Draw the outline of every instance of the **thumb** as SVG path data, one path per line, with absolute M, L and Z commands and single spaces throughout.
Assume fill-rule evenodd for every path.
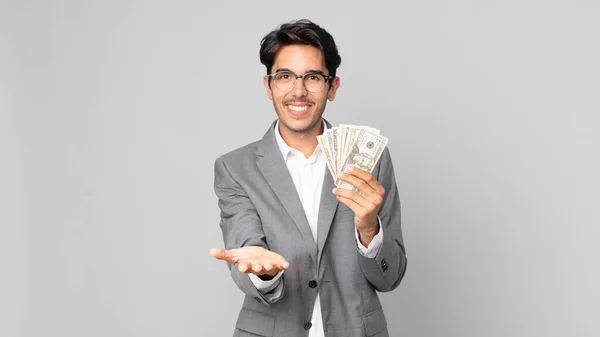
M 220 260 L 226 260 L 227 256 L 227 251 L 221 248 L 212 248 L 209 250 L 209 254 L 213 257 Z

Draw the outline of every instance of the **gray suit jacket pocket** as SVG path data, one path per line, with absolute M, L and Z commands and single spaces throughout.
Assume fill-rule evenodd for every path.
M 383 312 L 383 308 L 380 308 L 362 317 L 363 322 L 365 329 L 366 334 L 368 337 L 375 336 L 380 337 L 388 336 L 387 329 L 386 330 L 387 322 Z
M 242 308 L 236 324 L 236 329 L 241 330 L 241 331 L 236 332 L 235 336 L 255 336 L 272 337 L 274 332 L 275 320 L 274 316 L 246 308 Z M 251 334 L 242 333 L 247 332 Z

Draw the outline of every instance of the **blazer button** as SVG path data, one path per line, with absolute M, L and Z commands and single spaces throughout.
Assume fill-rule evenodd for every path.
M 310 322 L 308 322 L 304 324 L 304 328 L 305 330 L 309 330 L 312 326 L 312 323 Z
M 309 287 L 312 288 L 316 288 L 318 284 L 317 281 L 313 280 L 310 280 L 308 284 Z
M 386 263 L 385 259 L 382 259 L 381 264 L 382 269 L 384 272 L 387 271 L 388 267 L 387 262 Z

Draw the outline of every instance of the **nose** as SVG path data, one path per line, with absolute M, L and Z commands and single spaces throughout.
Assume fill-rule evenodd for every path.
M 300 78 L 296 78 L 296 81 L 294 87 L 293 87 L 291 92 L 293 96 L 298 97 L 303 97 L 307 95 L 307 91 L 304 84 L 303 79 L 304 78 L 298 77 Z

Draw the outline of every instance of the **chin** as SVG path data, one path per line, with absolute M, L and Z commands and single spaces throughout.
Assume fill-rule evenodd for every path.
M 293 119 L 291 120 L 288 119 L 283 121 L 284 126 L 290 130 L 296 132 L 305 132 L 311 130 L 318 122 L 319 121 L 309 120 L 295 120 Z

